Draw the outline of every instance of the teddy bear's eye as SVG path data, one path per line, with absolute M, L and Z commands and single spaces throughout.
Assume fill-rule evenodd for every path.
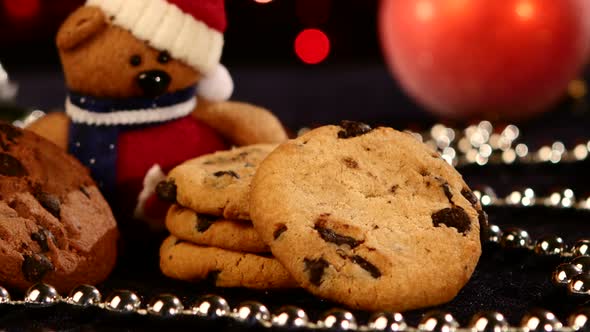
M 142 59 L 140 55 L 132 55 L 130 59 L 130 64 L 135 67 L 141 65 L 142 61 Z
M 170 54 L 168 52 L 164 51 L 160 53 L 157 60 L 158 60 L 159 63 L 164 64 L 168 63 L 170 60 Z

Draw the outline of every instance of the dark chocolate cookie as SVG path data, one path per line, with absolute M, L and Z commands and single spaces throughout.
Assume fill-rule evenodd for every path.
M 469 279 L 480 256 L 479 226 L 480 205 L 457 171 L 426 146 L 410 135 L 387 128 L 372 128 L 363 124 L 346 122 L 341 126 L 321 127 L 280 146 L 261 163 L 252 183 L 250 207 L 253 224 L 274 255 L 303 287 L 317 295 L 359 309 L 400 311 L 435 305 L 451 300 Z
M 5 124 L 0 124 L 0 266 L 0 285 L 22 289 L 41 281 L 54 285 L 60 292 L 66 292 L 79 284 L 95 284 L 104 280 L 113 268 L 116 258 L 116 243 L 118 236 L 116 224 L 110 209 L 84 167 L 76 160 L 51 143 L 30 132 Z

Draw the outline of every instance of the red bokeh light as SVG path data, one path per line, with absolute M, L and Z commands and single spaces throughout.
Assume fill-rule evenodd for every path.
M 326 59 L 330 51 L 330 42 L 326 34 L 320 30 L 316 29 L 305 29 L 298 34 L 295 41 L 295 51 L 298 57 L 304 62 L 308 64 L 317 64 Z
M 31 19 L 37 16 L 40 12 L 40 6 L 41 8 L 40 0 L 3 0 L 2 2 L 5 9 L 8 17 L 14 20 L 26 20 Z

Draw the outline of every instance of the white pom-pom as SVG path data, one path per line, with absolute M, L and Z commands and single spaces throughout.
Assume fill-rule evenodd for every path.
M 217 102 L 229 100 L 233 92 L 234 86 L 233 80 L 225 66 L 218 64 L 212 72 L 199 81 L 197 91 L 197 95 L 202 97 L 209 101 Z

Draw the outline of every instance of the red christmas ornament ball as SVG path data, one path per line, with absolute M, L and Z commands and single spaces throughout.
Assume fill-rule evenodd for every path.
M 508 0 L 494 1 L 458 0 L 382 0 L 379 21 L 382 45 L 386 62 L 406 92 L 434 113 L 451 118 L 488 117 L 521 118 L 546 110 L 562 96 L 566 89 L 569 81 L 576 77 L 587 60 L 590 48 L 590 0 Z

